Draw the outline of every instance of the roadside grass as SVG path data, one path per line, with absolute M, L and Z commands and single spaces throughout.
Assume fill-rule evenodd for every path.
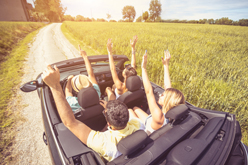
M 20 99 L 16 96 L 17 88 L 21 80 L 23 64 L 26 56 L 29 50 L 27 45 L 32 41 L 34 36 L 38 33 L 38 28 L 39 28 L 45 25 L 42 23 L 15 22 L 0 22 L 0 34 L 1 38 L 0 43 L 0 52 L 1 57 L 0 70 L 0 157 L 2 158 L 8 157 L 9 154 L 8 149 L 12 144 L 15 133 L 12 129 L 16 121 L 21 120 L 25 120 L 19 117 L 19 112 L 13 109 L 12 105 L 10 105 L 10 101 L 13 100 L 18 103 Z M 0 162 L 0 165 L 3 160 L 3 159 Z
M 172 57 L 170 61 L 170 74 L 173 87 L 182 91 L 185 96 L 187 101 L 198 107 L 209 109 L 222 111 L 231 113 L 235 115 L 241 126 L 243 136 L 242 141 L 248 146 L 248 65 L 248 39 L 248 27 L 244 27 L 220 25 L 175 24 L 169 23 L 127 23 L 73 22 L 63 22 L 62 27 L 67 29 L 67 33 L 71 33 L 70 36 L 74 39 L 68 39 L 76 43 L 80 41 L 91 47 L 101 54 L 107 54 L 106 44 L 108 38 L 112 38 L 113 44 L 113 53 L 127 55 L 130 60 L 131 55 L 130 40 L 134 35 L 138 35 L 138 41 L 136 45 L 136 55 L 137 71 L 140 76 L 141 72 L 140 67 L 145 50 L 148 50 L 148 64 L 147 69 L 150 80 L 158 85 L 163 86 L 163 72 L 161 58 L 165 49 L 169 49 Z

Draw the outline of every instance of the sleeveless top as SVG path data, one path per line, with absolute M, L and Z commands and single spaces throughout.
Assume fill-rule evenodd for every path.
M 120 96 L 117 92 L 117 88 L 115 88 L 115 92 L 116 98 L 117 100 L 121 95 Z
M 146 126 L 145 132 L 149 135 L 155 131 L 157 130 L 154 130 L 151 126 L 152 119 L 152 115 L 151 114 L 146 118 L 145 122 L 145 126 Z M 165 118 L 164 121 L 163 125 L 160 127 L 162 127 L 167 124 L 169 123 L 169 119 Z M 165 117 L 165 113 L 163 113 L 164 115 Z

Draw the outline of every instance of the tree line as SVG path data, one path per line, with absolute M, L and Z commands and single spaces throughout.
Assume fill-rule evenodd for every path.
M 140 15 L 135 21 L 136 13 L 134 6 L 125 6 L 122 10 L 122 15 L 123 15 L 122 19 L 118 20 L 118 21 L 111 19 L 111 16 L 108 12 L 106 15 L 106 19 L 102 18 L 96 18 L 98 19 L 85 17 L 81 15 L 76 15 L 78 16 L 74 17 L 70 15 L 64 15 L 65 12 L 67 8 L 62 6 L 61 1 L 62 0 L 35 0 L 34 5 L 35 3 L 35 7 L 31 12 L 30 16 L 31 15 L 34 21 L 43 21 L 58 22 L 67 21 L 90 22 L 135 22 L 133 21 L 140 22 L 153 22 L 176 23 L 183 23 L 206 24 L 210 24 L 231 25 L 244 26 L 248 26 L 248 19 L 241 19 L 238 21 L 234 21 L 228 18 L 229 17 L 225 17 L 218 19 L 211 19 L 189 20 L 181 20 L 177 19 L 173 20 L 169 19 L 167 20 L 161 19 L 162 5 L 160 1 L 161 0 L 151 0 L 149 6 L 149 10 L 142 13 L 141 17 Z
M 227 17 L 223 17 L 219 19 L 208 19 L 192 20 L 177 20 L 179 19 L 173 20 L 161 20 L 158 22 L 171 23 L 185 23 L 202 24 L 212 24 L 225 25 L 229 25 L 244 26 L 248 26 L 248 19 L 239 19 L 239 21 L 234 21 L 230 19 Z

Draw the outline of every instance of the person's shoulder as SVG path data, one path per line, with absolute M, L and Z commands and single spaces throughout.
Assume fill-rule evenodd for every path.
M 139 118 L 133 117 L 134 118 L 130 118 L 128 122 L 128 124 L 132 127 L 136 127 L 136 129 L 140 129 L 144 130 L 145 129 L 145 125 L 143 123 Z
M 92 85 L 96 90 L 100 90 L 100 88 L 98 84 L 92 84 Z

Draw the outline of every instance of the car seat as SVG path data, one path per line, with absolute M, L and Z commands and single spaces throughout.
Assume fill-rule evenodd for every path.
M 145 96 L 143 89 L 141 89 L 141 85 L 142 83 L 140 78 L 138 77 L 140 76 L 132 76 L 128 77 L 126 82 L 126 86 L 128 90 L 128 91 L 121 95 L 117 100 L 121 101 L 127 105 L 129 107 L 127 108 L 132 108 L 138 104 Z
M 166 115 L 166 119 L 167 118 L 171 119 L 169 123 L 157 130 L 152 133 L 151 135 L 147 136 L 142 131 L 136 132 L 130 135 L 123 139 L 118 143 L 117 148 L 122 154 L 122 155 L 110 162 L 108 162 L 108 165 L 141 164 L 157 164 L 157 162 L 161 156 L 169 152 L 171 148 L 172 148 L 190 134 L 192 130 L 200 124 L 201 120 L 200 116 L 193 112 L 189 111 L 188 107 L 184 104 L 172 108 Z
M 89 87 L 87 88 L 81 89 L 77 95 L 79 104 L 82 108 L 76 113 L 74 113 L 74 114 L 76 118 L 84 123 L 92 129 L 98 131 L 102 130 L 102 129 L 106 124 L 106 120 L 102 112 L 104 110 L 103 106 L 100 105 L 99 101 L 99 97 L 96 91 L 93 87 Z

